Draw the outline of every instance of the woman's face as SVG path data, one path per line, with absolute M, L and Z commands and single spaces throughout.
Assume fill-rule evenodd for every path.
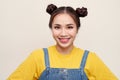
M 78 30 L 77 29 L 76 23 L 75 23 L 73 19 L 69 14 L 65 13 L 61 13 L 61 14 L 56 15 L 53 20 L 52 24 L 52 28 L 51 28 L 53 36 L 56 41 L 57 45 L 57 47 L 60 47 L 65 48 L 73 46 L 73 42 L 76 36 Z

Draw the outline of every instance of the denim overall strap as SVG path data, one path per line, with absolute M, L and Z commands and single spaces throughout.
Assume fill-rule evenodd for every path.
M 43 48 L 44 52 L 44 55 L 46 68 L 49 68 L 50 67 L 49 60 L 48 52 L 47 48 Z
M 83 71 L 86 63 L 86 61 L 89 51 L 85 50 L 84 55 L 83 53 L 82 61 L 80 67 Z

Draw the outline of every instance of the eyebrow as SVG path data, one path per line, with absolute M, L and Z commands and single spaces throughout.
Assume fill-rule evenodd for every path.
M 67 24 L 67 26 L 74 25 L 72 24 Z
M 72 24 L 67 24 L 67 26 L 74 25 Z M 61 25 L 59 24 L 53 24 L 59 26 Z
M 59 26 L 61 25 L 59 24 L 53 24 Z

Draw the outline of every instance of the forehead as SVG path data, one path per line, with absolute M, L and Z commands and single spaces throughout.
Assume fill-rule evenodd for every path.
M 71 14 L 64 13 L 60 13 L 62 14 L 58 14 L 54 17 L 53 22 L 53 24 L 75 24 L 75 23 L 74 19 L 69 15 Z

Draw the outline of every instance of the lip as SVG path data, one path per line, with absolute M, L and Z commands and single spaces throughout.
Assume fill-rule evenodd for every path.
M 68 43 L 70 39 L 71 38 L 59 38 L 59 41 L 62 43 Z

